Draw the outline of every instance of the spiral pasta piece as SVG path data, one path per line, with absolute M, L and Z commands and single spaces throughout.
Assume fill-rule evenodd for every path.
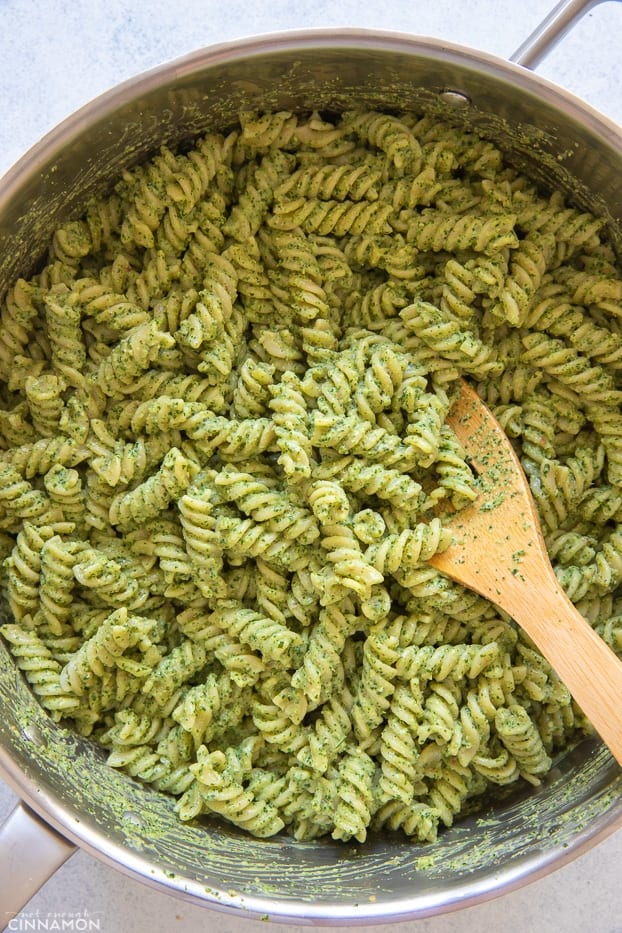
M 238 470 L 232 465 L 226 465 L 215 477 L 214 483 L 225 501 L 235 502 L 240 510 L 262 525 L 267 532 L 281 532 L 286 540 L 297 540 L 302 544 L 310 544 L 319 536 L 319 530 L 309 510 L 296 505 L 283 489 L 274 489 L 273 484 L 261 480 L 250 473 Z
M 328 313 L 327 297 L 322 284 L 322 276 L 313 245 L 310 239 L 294 232 L 292 233 L 274 233 L 273 238 L 274 246 L 280 257 L 278 267 L 270 272 L 268 276 L 272 300 L 276 312 L 286 316 L 293 315 L 295 321 L 300 321 L 308 324 L 317 318 L 324 318 Z
M 185 457 L 178 449 L 173 447 L 167 453 L 159 470 L 133 490 L 118 495 L 111 502 L 109 515 L 111 523 L 127 530 L 134 525 L 139 524 L 147 518 L 153 518 L 166 508 L 171 500 L 179 497 L 190 485 L 199 468 L 195 462 Z
M 425 209 L 408 225 L 407 236 L 408 241 L 414 243 L 419 250 L 431 250 L 435 252 L 471 249 L 480 252 L 493 252 L 518 246 L 518 239 L 514 229 L 516 221 L 515 215 L 495 215 L 488 217 L 467 214 L 455 215 L 447 212 Z
M 2 326 L 0 330 L 0 364 L 3 379 L 8 380 L 10 376 L 12 361 L 15 355 L 23 354 L 30 338 L 30 332 L 38 316 L 38 309 L 34 301 L 38 291 L 37 286 L 21 277 L 11 286 L 2 304 L 0 315 L 0 322 Z
M 225 588 L 221 576 L 223 560 L 216 532 L 216 523 L 212 502 L 212 494 L 209 488 L 196 488 L 191 485 L 178 501 L 180 521 L 187 554 L 193 566 L 197 586 L 206 598 L 224 595 Z
M 176 700 L 179 688 L 193 678 L 204 665 L 206 660 L 206 650 L 203 643 L 186 639 L 176 646 L 157 663 L 141 688 L 144 699 L 151 700 L 160 711 L 166 711 L 167 704 L 172 700 Z
M 408 805 L 396 800 L 391 800 L 380 807 L 374 816 L 373 827 L 379 829 L 387 828 L 394 831 L 400 829 L 409 837 L 414 837 L 421 842 L 435 842 L 438 835 L 438 826 L 440 819 L 440 811 L 429 804 L 418 802 L 414 802 Z
M 498 303 L 491 312 L 497 314 L 511 326 L 520 327 L 525 321 L 529 312 L 531 302 L 555 253 L 556 241 L 553 235 L 549 234 L 532 234 L 521 241 L 517 249 L 513 250 L 508 277 L 498 296 Z
M 157 323 L 155 321 L 138 326 L 127 334 L 100 363 L 94 376 L 94 380 L 105 395 L 116 395 L 118 384 L 127 385 L 149 368 L 157 359 L 162 350 L 172 347 L 174 343 L 172 336 L 159 330 Z
M 335 760 L 350 734 L 352 727 L 349 715 L 352 699 L 348 694 L 344 700 L 333 695 L 323 707 L 321 712 L 307 736 L 307 744 L 297 752 L 297 758 L 302 764 L 316 772 L 324 774 Z
M 44 373 L 39 376 L 30 376 L 25 380 L 24 390 L 30 412 L 30 416 L 36 433 L 40 436 L 49 437 L 57 435 L 63 406 L 61 395 L 61 382 L 56 375 L 49 373 Z
M 453 759 L 449 759 L 440 776 L 434 783 L 428 794 L 429 803 L 439 815 L 439 820 L 447 827 L 453 825 L 454 820 L 470 790 L 471 781 L 470 770 Z
M 209 674 L 203 683 L 192 687 L 186 692 L 183 698 L 172 712 L 172 717 L 184 730 L 190 734 L 195 748 L 208 741 L 215 733 L 214 725 L 217 721 L 219 713 L 227 701 L 234 698 L 235 692 L 228 674 L 220 676 Z
M 415 464 L 412 445 L 380 426 L 372 426 L 369 422 L 362 419 L 356 414 L 350 414 L 340 418 L 315 410 L 311 417 L 311 440 L 314 445 L 332 448 L 342 454 L 354 453 L 372 462 L 377 462 L 389 468 L 401 468 L 405 472 Z
M 54 658 L 51 652 L 34 631 L 29 631 L 18 625 L 5 624 L 0 629 L 3 636 L 10 645 L 18 667 L 24 674 L 29 684 L 42 707 L 48 711 L 54 721 L 58 721 L 64 716 L 71 715 L 79 704 L 79 699 L 61 683 L 61 665 Z
M 484 345 L 480 339 L 471 332 L 462 330 L 458 322 L 449 317 L 429 303 L 420 301 L 412 304 L 400 312 L 400 316 L 407 326 L 414 331 L 417 336 L 443 358 L 460 364 L 464 371 L 482 377 L 500 372 L 501 366 L 495 359 L 494 349 Z
M 223 228 L 223 233 L 242 243 L 256 234 L 265 215 L 272 203 L 275 190 L 283 179 L 288 175 L 294 159 L 288 154 L 279 149 L 264 156 L 259 164 L 250 172 L 245 187 L 240 193 Z
M 397 623 L 380 622 L 371 631 L 364 644 L 363 663 L 360 680 L 352 709 L 352 717 L 355 734 L 363 748 L 372 741 L 373 731 L 382 721 L 389 706 L 396 685 L 399 636 L 399 619 Z
M 448 754 L 453 755 L 458 752 L 461 742 L 461 737 L 458 719 L 459 710 L 458 701 L 460 694 L 459 688 L 452 680 L 443 682 L 431 681 L 426 699 L 423 705 L 422 721 L 418 731 L 418 738 L 421 743 L 432 739 L 439 744 L 445 745 Z
M 412 681 L 407 684 L 398 684 L 395 689 L 386 723 L 382 731 L 380 748 L 382 773 L 378 782 L 383 800 L 398 800 L 407 805 L 411 803 L 415 794 L 415 783 L 418 772 L 417 760 L 420 753 L 417 741 L 417 734 L 422 707 L 420 693 L 417 683 Z
M 234 407 L 235 415 L 239 418 L 248 418 L 264 416 L 267 412 L 270 398 L 270 388 L 273 383 L 274 367 L 270 364 L 255 360 L 251 356 L 241 365 L 234 394 Z
M 269 222 L 272 229 L 280 231 L 292 231 L 299 228 L 304 232 L 310 234 L 343 236 L 347 234 L 381 234 L 391 232 L 390 219 L 392 212 L 392 206 L 379 201 L 324 201 L 317 199 L 293 198 L 276 202 Z
M 476 498 L 475 478 L 466 460 L 464 452 L 453 430 L 447 425 L 442 425 L 440 432 L 440 438 L 434 466 L 438 477 L 438 489 L 431 495 L 434 501 L 445 495 L 449 496 L 453 506 L 459 508 L 466 503 L 471 502 Z
M 246 829 L 259 838 L 269 837 L 280 831 L 284 824 L 277 811 L 272 805 L 254 799 L 252 794 L 245 790 L 241 784 L 228 778 L 225 771 L 222 753 L 216 752 L 209 754 L 203 746 L 199 751 L 196 764 L 189 766 L 196 780 L 204 812 L 211 812 L 224 816 L 232 823 Z M 184 819 L 183 796 L 179 804 L 180 814 Z
M 119 561 L 94 548 L 84 547 L 79 553 L 76 561 L 73 565 L 73 575 L 82 586 L 96 590 L 99 598 L 109 605 L 134 609 L 144 604 L 148 595 L 147 591 L 142 588 L 138 582 Z
M 311 440 L 309 436 L 308 416 L 303 394 L 300 389 L 300 383 L 295 374 L 285 373 L 279 383 L 271 388 L 271 396 L 270 407 L 273 413 L 277 446 L 280 451 L 279 461 L 291 482 L 297 482 L 310 476 L 311 469 L 310 464 Z
M 109 286 L 97 279 L 89 277 L 85 277 L 75 282 L 77 308 L 80 312 L 80 319 L 86 327 L 91 320 L 98 325 L 123 333 L 147 322 L 148 316 L 144 309 L 129 301 L 123 292 L 115 292 Z
M 230 558 L 260 557 L 282 567 L 295 570 L 305 566 L 308 560 L 308 551 L 305 547 L 283 538 L 279 532 L 267 530 L 263 523 L 257 523 L 252 520 L 223 515 L 216 519 L 216 530 L 223 552 Z
M 231 677 L 232 681 L 240 687 L 245 687 L 255 684 L 266 666 L 258 654 L 245 646 L 237 639 L 227 633 L 212 620 L 212 614 L 200 608 L 189 608 L 180 614 L 178 621 L 181 631 L 192 641 L 198 642 L 206 653 L 211 652 Z
M 320 611 L 317 624 L 312 631 L 301 664 L 292 676 L 291 682 L 294 687 L 301 690 L 308 698 L 311 705 L 315 707 L 328 698 L 342 667 L 341 657 L 347 637 L 351 634 L 353 624 L 346 603 L 340 605 L 335 603 L 325 607 Z
M 376 769 L 371 758 L 361 749 L 353 748 L 345 753 L 340 762 L 337 790 L 338 800 L 335 816 L 335 827 L 332 834 L 333 838 L 345 841 L 354 838 L 361 842 L 365 841 L 371 816 L 372 798 L 372 783 Z
M 538 731 L 532 722 L 525 708 L 515 704 L 510 707 L 503 707 L 498 710 L 495 717 L 495 723 L 497 734 L 507 749 L 513 756 L 523 776 L 535 783 L 539 783 L 537 775 L 544 773 L 550 769 L 551 761 L 546 752 Z
M 346 523 L 323 526 L 322 546 L 326 551 L 326 559 L 333 572 L 336 595 L 334 599 L 338 599 L 342 591 L 353 591 L 364 601 L 370 599 L 374 585 L 384 582 L 382 572 L 373 566 L 361 549 L 360 544 L 353 531 Z M 327 593 L 321 601 L 327 602 L 334 598 Z
M 620 317 L 622 310 L 622 286 L 618 279 L 606 276 L 577 271 L 571 268 L 563 276 L 559 275 L 565 285 L 570 291 L 571 302 L 588 306 L 593 305 L 607 312 L 615 317 Z
M 449 546 L 451 542 L 451 532 L 443 527 L 440 519 L 435 517 L 428 523 L 419 523 L 412 529 L 407 529 L 400 533 L 386 535 L 379 543 L 370 545 L 365 554 L 366 560 L 383 575 L 393 573 L 401 569 L 409 569 L 427 560 L 436 553 Z
M 96 631 L 79 649 L 70 659 L 61 671 L 61 685 L 80 697 L 91 684 L 94 677 L 101 677 L 107 669 L 114 667 L 121 655 L 130 647 L 136 644 L 143 635 L 147 635 L 155 626 L 154 620 L 129 617 L 126 609 L 120 608 L 109 615 L 101 624 Z
M 0 504 L 12 514 L 24 520 L 29 520 L 37 524 L 42 523 L 43 518 L 49 513 L 50 507 L 49 499 L 41 492 L 33 487 L 31 483 L 23 479 L 19 473 L 8 463 L 0 463 Z
M 229 419 L 219 416 L 205 416 L 201 414 L 196 421 L 188 422 L 185 426 L 185 431 L 198 449 L 208 459 L 217 449 L 222 459 L 228 461 L 247 460 L 265 451 L 274 449 L 276 442 L 276 429 L 272 421 L 267 418 Z
M 610 375 L 601 366 L 593 366 L 573 348 L 567 346 L 561 341 L 539 333 L 530 333 L 523 338 L 524 351 L 522 357 L 524 362 L 541 366 L 549 373 L 561 382 L 580 394 L 588 404 L 620 405 L 620 390 L 615 388 L 614 383 Z
M 50 344 L 52 365 L 57 374 L 70 384 L 81 385 L 84 381 L 82 373 L 86 363 L 86 348 L 81 327 L 81 310 L 74 297 L 65 286 L 55 286 L 45 298 L 45 317 Z
M 23 526 L 17 535 L 15 543 L 6 562 L 7 570 L 7 589 L 9 605 L 14 618 L 18 622 L 26 616 L 35 612 L 38 606 L 43 544 L 57 533 L 59 525 L 53 525 L 37 527 L 24 520 Z
M 127 212 L 121 227 L 121 242 L 128 247 L 135 243 L 146 248 L 154 247 L 154 234 L 170 201 L 166 192 L 166 183 L 173 179 L 177 163 L 174 154 L 164 145 L 157 156 L 149 163 L 126 172 L 123 180 L 129 202 Z
M 194 309 L 180 325 L 175 338 L 184 345 L 195 350 L 200 348 L 203 344 L 210 342 L 222 334 L 224 326 L 231 316 L 234 302 L 237 296 L 237 275 L 235 267 L 224 254 L 207 260 L 204 270 L 205 286 L 199 293 L 197 302 Z
M 414 678 L 442 681 L 449 677 L 456 679 L 468 678 L 473 679 L 479 676 L 486 668 L 498 659 L 498 646 L 492 642 L 484 645 L 442 645 L 437 647 L 432 645 L 418 646 L 411 645 L 404 650 L 399 659 L 397 666 L 399 676 L 407 680 Z
M 400 120 L 385 114 L 370 112 L 357 112 L 353 111 L 344 114 L 344 122 L 349 131 L 353 131 L 361 138 L 384 152 L 400 175 L 409 171 L 416 175 L 421 165 L 421 146 L 413 133 Z
M 264 616 L 233 601 L 220 601 L 213 617 L 215 623 L 234 637 L 259 652 L 266 660 L 281 661 L 292 657 L 301 640 L 299 635 L 277 620 Z

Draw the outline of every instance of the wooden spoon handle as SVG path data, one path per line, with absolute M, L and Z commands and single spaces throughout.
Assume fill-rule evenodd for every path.
M 556 671 L 597 732 L 608 746 L 618 763 L 622 766 L 622 663 L 576 609 L 558 585 L 541 578 L 537 587 L 523 587 L 519 598 L 504 601 L 504 606 L 529 635 L 545 657 L 554 658 Z

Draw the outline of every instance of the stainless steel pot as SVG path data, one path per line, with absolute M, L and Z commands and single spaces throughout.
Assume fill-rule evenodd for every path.
M 437 843 L 423 847 L 383 836 L 357 846 L 276 838 L 257 841 L 225 827 L 180 826 L 169 799 L 106 767 L 101 751 L 49 721 L 28 690 L 5 649 L 0 644 L 0 773 L 23 800 L 0 831 L 0 914 L 7 923 L 77 845 L 132 876 L 187 900 L 245 915 L 298 923 L 362 924 L 420 917 L 466 906 L 534 880 L 586 850 L 622 824 L 622 772 L 599 742 L 587 740 L 563 757 L 539 790 L 522 791 L 445 832 Z M 175 142 L 233 122 L 239 109 L 340 109 L 353 106 L 425 109 L 483 130 L 535 179 L 564 188 L 574 199 L 608 218 L 614 242 L 622 244 L 622 131 L 591 108 L 517 64 L 444 43 L 389 33 L 373 34 L 356 30 L 319 30 L 260 37 L 203 50 L 127 82 L 89 104 L 45 137 L 0 181 L 0 295 L 15 276 L 30 274 L 53 227 L 82 208 L 89 195 L 106 191 L 124 167 L 150 155 L 163 142 Z M 515 56 L 516 61 L 532 65 L 595 0 L 564 0 Z

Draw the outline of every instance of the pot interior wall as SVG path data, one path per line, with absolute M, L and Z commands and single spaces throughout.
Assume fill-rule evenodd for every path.
M 521 791 L 445 832 L 438 843 L 422 846 L 382 836 L 360 846 L 320 842 L 296 843 L 284 837 L 258 841 L 216 824 L 180 828 L 171 800 L 106 767 L 102 753 L 66 729 L 51 724 L 29 692 L 4 648 L 0 648 L 0 764 L 21 794 L 55 824 L 108 862 L 185 896 L 280 919 L 359 922 L 422 915 L 476 900 L 545 871 L 613 829 L 622 818 L 622 775 L 600 744 L 588 739 L 560 760 L 541 788 Z M 51 230 L 61 221 L 79 214 L 89 196 L 107 192 L 124 167 L 150 156 L 160 144 L 180 142 L 206 130 L 228 128 L 240 109 L 342 110 L 357 107 L 428 110 L 481 129 L 538 181 L 563 187 L 580 204 L 608 217 L 614 241 L 619 243 L 622 212 L 622 158 L 620 143 L 564 110 L 550 87 L 492 60 L 431 42 L 418 44 L 403 37 L 365 37 L 347 33 L 338 37 L 276 38 L 194 56 L 120 87 L 68 120 L 28 154 L 0 185 L 0 296 L 15 276 L 31 274 L 41 257 Z M 460 107 L 448 102 L 447 89 L 465 93 L 471 103 Z

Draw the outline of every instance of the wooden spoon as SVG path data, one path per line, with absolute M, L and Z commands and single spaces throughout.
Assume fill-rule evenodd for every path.
M 479 494 L 475 502 L 451 516 L 450 525 L 456 541 L 447 550 L 434 556 L 429 563 L 456 581 L 484 596 L 509 613 L 527 633 L 557 673 L 618 762 L 622 766 L 622 663 L 575 608 L 559 585 L 548 557 L 535 506 L 526 478 L 516 454 L 502 428 L 474 390 L 463 382 L 460 393 L 451 408 L 448 419 L 478 475 Z

